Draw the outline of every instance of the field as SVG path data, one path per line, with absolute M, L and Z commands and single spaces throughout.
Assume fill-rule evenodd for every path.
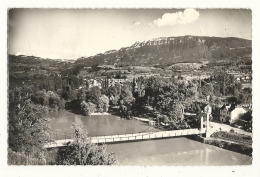
M 177 67 L 183 69 L 201 69 L 199 68 L 205 64 L 197 63 L 176 63 L 178 64 L 174 64 L 170 66 L 169 65 L 169 69 Z

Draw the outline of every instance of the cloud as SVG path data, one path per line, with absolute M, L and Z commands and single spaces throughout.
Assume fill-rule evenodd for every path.
M 168 13 L 166 13 L 162 16 L 163 17 L 153 21 L 156 26 L 162 27 L 160 26 L 172 26 L 178 24 L 185 24 L 190 23 L 198 19 L 199 15 L 199 12 L 194 9 L 185 9 L 184 12 Z
M 133 23 L 135 24 L 134 25 L 138 26 L 138 25 L 142 24 L 138 21 Z

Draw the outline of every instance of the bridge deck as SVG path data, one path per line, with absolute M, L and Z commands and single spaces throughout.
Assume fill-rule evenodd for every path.
M 94 137 L 90 137 L 92 143 L 110 143 L 117 142 L 134 141 L 138 140 L 157 139 L 171 137 L 182 136 L 189 135 L 202 134 L 206 133 L 206 129 L 205 128 L 203 129 L 186 129 L 182 130 L 164 131 L 154 132 L 136 133 L 130 134 L 114 135 L 102 136 Z M 52 148 L 65 146 L 63 145 L 68 142 L 73 141 L 72 139 L 67 139 L 65 140 L 56 140 L 55 142 L 46 144 L 45 147 L 46 148 Z

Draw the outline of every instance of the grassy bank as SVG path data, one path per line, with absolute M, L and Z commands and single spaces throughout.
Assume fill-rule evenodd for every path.
M 249 145 L 244 143 L 237 143 L 226 140 L 222 140 L 215 138 L 205 138 L 198 135 L 192 135 L 187 138 L 203 143 L 216 146 L 220 148 L 226 149 L 232 151 L 247 155 L 251 156 L 253 151 L 252 146 Z
M 251 146 L 247 144 L 240 144 L 218 139 L 211 138 L 209 139 L 205 139 L 204 143 L 207 144 L 212 145 L 225 149 L 229 150 L 243 154 L 247 155 L 252 156 L 252 150 L 253 152 L 252 146 Z
M 232 130 L 228 132 L 226 131 L 219 131 L 212 134 L 211 137 L 218 139 L 229 141 L 230 141 L 240 144 L 247 144 L 252 145 L 252 137 L 248 135 L 243 135 L 245 134 L 238 133 L 233 130 Z

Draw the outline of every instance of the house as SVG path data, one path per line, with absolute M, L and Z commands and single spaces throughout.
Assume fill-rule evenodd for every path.
M 245 109 L 234 104 L 224 104 L 220 109 L 219 120 L 223 122 L 230 123 L 230 124 L 234 123 L 234 121 L 238 119 L 240 115 L 246 113 L 246 110 Z
M 112 86 L 115 86 L 116 83 L 120 84 L 122 86 L 126 81 L 127 83 L 128 79 L 104 79 L 104 81 L 102 83 L 102 87 L 104 88 L 108 88 Z
M 101 85 L 102 81 L 97 79 L 91 79 L 87 82 L 89 83 L 89 88 L 97 86 L 98 87 L 101 89 L 103 87 Z

